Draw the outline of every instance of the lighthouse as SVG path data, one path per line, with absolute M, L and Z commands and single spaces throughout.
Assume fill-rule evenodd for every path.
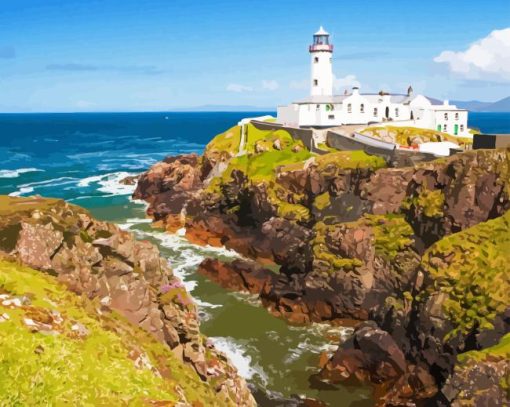
M 333 50 L 333 45 L 329 43 L 329 33 L 324 30 L 322 26 L 313 36 L 313 44 L 309 46 L 309 50 L 311 57 L 311 96 L 331 96 L 333 92 L 332 54 Z

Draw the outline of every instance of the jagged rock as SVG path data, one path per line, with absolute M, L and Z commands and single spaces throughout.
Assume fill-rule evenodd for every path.
M 51 259 L 55 252 L 61 244 L 63 240 L 63 232 L 55 230 L 51 222 L 44 225 L 21 222 L 21 230 L 16 245 L 16 249 L 21 261 L 30 266 L 30 267 L 47 270 L 51 268 Z
M 266 182 L 251 179 L 239 169 L 232 170 L 229 180 L 214 192 L 199 189 L 186 203 L 186 234 L 197 242 L 226 246 L 258 261 L 271 261 L 280 265 L 280 273 L 271 277 L 270 284 L 264 283 L 259 294 L 263 304 L 275 314 L 299 323 L 347 318 L 376 320 L 384 333 L 382 343 L 389 335 L 401 353 L 394 360 L 371 342 L 342 349 L 342 359 L 330 373 L 339 378 L 352 376 L 391 384 L 395 391 L 386 389 L 388 403 L 407 403 L 413 400 L 430 398 L 451 374 L 458 353 L 491 343 L 507 331 L 510 320 L 501 308 L 491 323 L 494 334 L 483 333 L 474 328 L 470 333 L 459 333 L 445 339 L 454 326 L 443 308 L 448 304 L 443 292 L 434 292 L 435 283 L 430 271 L 421 264 L 422 256 L 435 242 L 489 220 L 500 217 L 510 208 L 510 149 L 469 151 L 446 158 L 418 164 L 405 168 L 382 168 L 370 166 L 353 166 L 338 160 L 322 160 L 318 157 L 299 163 L 276 168 L 274 177 Z M 230 266 L 209 263 L 209 275 L 234 288 L 248 289 L 242 274 Z M 449 267 L 450 259 L 436 254 L 429 262 L 435 268 Z M 159 214 L 151 213 L 157 219 L 165 219 L 166 204 L 162 204 Z M 402 356 L 413 362 L 402 371 Z M 151 211 L 157 209 L 150 197 Z
M 20 262 L 35 269 L 51 272 L 72 291 L 98 300 L 104 311 L 115 310 L 133 324 L 145 330 L 172 349 L 184 349 L 183 358 L 190 363 L 203 380 L 208 380 L 207 369 L 208 359 L 200 332 L 196 306 L 178 278 L 174 276 L 166 261 L 162 259 L 156 246 L 147 241 L 137 242 L 132 234 L 121 230 L 115 225 L 95 220 L 81 208 L 56 200 L 17 198 L 8 198 L 9 213 L 0 215 L 0 236 L 7 236 L 14 241 L 0 247 L 0 255 L 8 255 L 2 249 L 9 246 L 16 248 L 10 255 L 16 255 Z M 225 360 L 214 356 L 215 362 L 221 365 L 222 374 L 214 377 L 215 383 L 223 383 L 229 400 L 237 405 L 250 406 L 256 405 L 245 382 Z M 25 324 L 31 329 L 42 333 L 58 335 L 59 315 L 38 316 L 26 317 Z M 78 337 L 87 335 L 87 331 L 77 324 L 71 331 Z M 180 185 L 189 185 L 188 180 Z M 217 355 L 213 349 L 210 354 Z M 20 224 L 19 228 L 11 227 Z
M 249 292 L 255 294 L 260 294 L 266 285 L 271 283 L 271 278 L 273 274 L 270 270 L 264 269 L 255 263 L 237 259 L 230 263 L 225 263 L 215 259 L 205 259 L 199 266 L 197 271 L 201 274 L 205 275 L 223 287 L 232 290 Z
M 158 219 L 164 219 L 169 215 L 178 215 L 193 192 L 197 191 L 202 185 L 202 171 L 197 154 L 188 154 L 175 157 L 168 157 L 162 162 L 157 163 L 151 167 L 149 171 L 140 175 L 135 192 L 133 194 L 134 199 L 143 199 L 150 202 L 148 213 Z

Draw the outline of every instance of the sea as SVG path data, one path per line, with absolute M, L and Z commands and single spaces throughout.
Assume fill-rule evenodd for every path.
M 130 199 L 134 187 L 119 183 L 124 177 L 142 172 L 166 156 L 193 152 L 202 153 L 205 146 L 215 135 L 231 127 L 243 118 L 271 114 L 275 112 L 159 112 L 155 113 L 80 113 L 58 114 L 0 114 L 0 194 L 15 196 L 37 195 L 61 198 L 86 208 L 97 218 L 113 222 L 142 239 L 148 239 L 158 245 L 163 255 L 194 297 L 199 309 L 202 332 L 212 339 L 218 349 L 226 353 L 241 374 L 258 391 L 281 397 L 304 396 L 320 399 L 331 405 L 354 406 L 359 407 L 373 405 L 370 387 L 347 385 L 334 388 L 318 388 L 310 378 L 318 369 L 319 357 L 322 352 L 332 352 L 339 342 L 352 332 L 351 328 L 316 324 L 305 327 L 292 326 L 268 313 L 253 296 L 228 292 L 196 273 L 196 268 L 205 257 L 233 259 L 238 256 L 235 252 L 220 248 L 196 246 L 187 242 L 182 233 L 170 234 L 152 227 L 145 213 L 146 204 Z M 486 133 L 510 133 L 510 113 L 469 113 L 469 125 Z

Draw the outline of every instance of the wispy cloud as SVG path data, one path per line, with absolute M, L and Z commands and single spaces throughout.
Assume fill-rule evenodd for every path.
M 165 72 L 165 71 L 155 66 L 150 65 L 146 66 L 126 66 L 104 65 L 99 65 L 75 63 L 57 63 L 55 64 L 50 64 L 46 66 L 46 70 L 55 71 L 81 72 L 100 71 L 105 71 L 125 73 L 130 73 L 148 75 L 157 75 Z
M 9 46 L 0 46 L 0 59 L 12 59 L 16 57 L 16 51 L 13 47 Z
M 357 79 L 355 75 L 351 74 L 338 78 L 334 75 L 333 82 L 333 86 L 336 91 L 338 91 L 346 88 L 350 88 L 356 86 L 356 87 L 360 87 L 360 83 Z
M 242 93 L 243 92 L 249 92 L 253 91 L 253 88 L 249 86 L 244 85 L 235 83 L 231 83 L 227 85 L 226 90 L 230 92 Z
M 391 52 L 381 51 L 363 51 L 361 52 L 356 52 L 344 54 L 338 54 L 332 59 L 337 60 L 369 60 L 385 58 L 391 56 Z
M 491 80 L 489 81 L 501 80 L 510 81 L 510 27 L 502 30 L 494 30 L 487 36 L 473 43 L 464 51 L 444 51 L 439 55 L 434 58 L 434 62 L 447 64 L 450 72 L 469 80 Z
M 278 89 L 279 87 L 279 83 L 275 80 L 262 80 L 262 88 L 266 90 L 273 91 Z

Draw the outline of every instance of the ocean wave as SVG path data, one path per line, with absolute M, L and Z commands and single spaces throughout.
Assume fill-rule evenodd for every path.
M 112 195 L 131 195 L 134 191 L 136 187 L 135 185 L 126 185 L 121 183 L 120 181 L 129 176 L 135 175 L 136 174 L 122 171 L 120 172 L 116 172 L 99 175 L 90 176 L 82 179 L 77 183 L 77 187 L 89 187 L 93 184 L 98 184 L 99 186 L 97 190 L 104 193 Z
M 126 172 L 117 172 L 113 173 L 107 174 L 104 178 L 98 182 L 101 186 L 98 190 L 105 193 L 109 193 L 113 195 L 132 195 L 136 188 L 136 185 L 125 185 L 120 182 L 126 177 L 135 175 L 137 174 Z
M 30 183 L 22 184 L 18 186 L 18 190 L 9 194 L 11 196 L 20 196 L 34 192 L 34 188 L 48 188 L 58 186 L 66 185 L 75 182 L 78 178 L 66 177 L 59 177 L 57 178 L 49 179 L 47 180 L 34 182 Z
M 21 196 L 25 194 L 28 194 L 34 191 L 32 187 L 21 187 L 16 191 L 8 194 L 8 195 L 13 197 L 17 197 Z
M 168 257 L 173 258 L 170 265 L 174 273 L 183 283 L 189 292 L 193 292 L 197 285 L 197 281 L 190 278 L 194 271 L 206 257 L 215 257 L 222 256 L 231 258 L 240 257 L 236 252 L 225 248 L 217 248 L 209 246 L 204 247 L 192 244 L 184 236 L 184 229 L 179 230 L 176 234 L 171 234 L 166 232 L 152 231 L 147 231 L 136 229 L 131 230 L 139 237 L 144 238 L 152 238 L 156 240 L 161 248 L 169 250 Z M 162 253 L 166 256 L 168 254 Z
M 36 168 L 19 168 L 21 169 L 9 170 L 0 170 L 0 178 L 16 178 L 20 176 L 21 174 L 33 172 L 40 172 L 44 171 L 44 170 Z
M 248 380 L 257 375 L 264 384 L 267 384 L 267 376 L 261 367 L 253 363 L 251 356 L 247 354 L 247 350 L 245 346 L 237 342 L 232 337 L 209 337 L 209 338 L 217 349 L 225 354 L 236 368 L 237 368 L 239 375 Z

